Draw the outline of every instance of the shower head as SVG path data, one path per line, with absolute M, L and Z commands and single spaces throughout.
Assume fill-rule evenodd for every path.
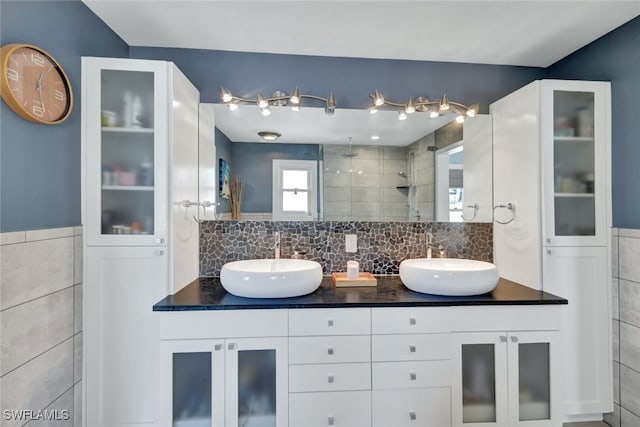
M 348 152 L 342 154 L 343 157 L 352 158 L 352 157 L 356 157 L 358 154 L 353 152 L 352 149 L 352 137 L 348 137 L 348 143 L 349 145 Z
M 404 178 L 407 178 L 408 180 L 408 176 L 404 171 L 400 171 L 399 173 L 398 171 L 398 175 Z

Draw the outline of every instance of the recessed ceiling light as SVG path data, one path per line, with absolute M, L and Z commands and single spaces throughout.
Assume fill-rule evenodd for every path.
M 372 137 L 371 135 L 371 140 L 379 140 L 380 138 L 381 137 L 377 135 L 373 135 Z
M 281 135 L 280 133 L 272 131 L 261 131 L 257 133 L 260 137 L 267 141 L 274 141 L 280 137 Z

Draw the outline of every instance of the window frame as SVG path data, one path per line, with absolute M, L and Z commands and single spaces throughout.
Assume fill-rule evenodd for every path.
M 318 165 L 316 160 L 293 160 L 273 159 L 272 180 L 272 220 L 296 220 L 309 221 L 317 219 L 318 191 Z M 302 211 L 283 211 L 283 193 L 292 189 L 283 189 L 283 173 L 285 170 L 306 171 L 308 174 L 308 189 L 304 190 L 299 190 L 307 192 L 308 202 L 308 209 L 306 212 Z

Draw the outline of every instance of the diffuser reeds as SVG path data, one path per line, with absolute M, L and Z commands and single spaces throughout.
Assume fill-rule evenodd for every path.
M 244 179 L 236 175 L 233 175 L 230 180 L 230 198 L 231 220 L 239 220 L 241 215 L 241 209 L 245 187 L 246 183 Z

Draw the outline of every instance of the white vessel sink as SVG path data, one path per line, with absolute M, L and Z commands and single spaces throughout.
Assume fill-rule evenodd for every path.
M 448 296 L 461 296 L 478 295 L 490 292 L 496 287 L 499 279 L 497 268 L 494 264 L 481 261 L 463 259 L 443 258 L 425 258 L 421 259 L 409 259 L 402 261 L 399 268 L 401 280 L 406 287 L 417 292 Z
M 220 278 L 222 286 L 230 293 L 237 296 L 253 298 L 278 298 L 299 296 L 313 292 L 320 286 L 322 279 L 322 266 L 317 262 L 308 260 L 290 259 L 256 259 L 230 262 L 225 264 L 221 269 Z

